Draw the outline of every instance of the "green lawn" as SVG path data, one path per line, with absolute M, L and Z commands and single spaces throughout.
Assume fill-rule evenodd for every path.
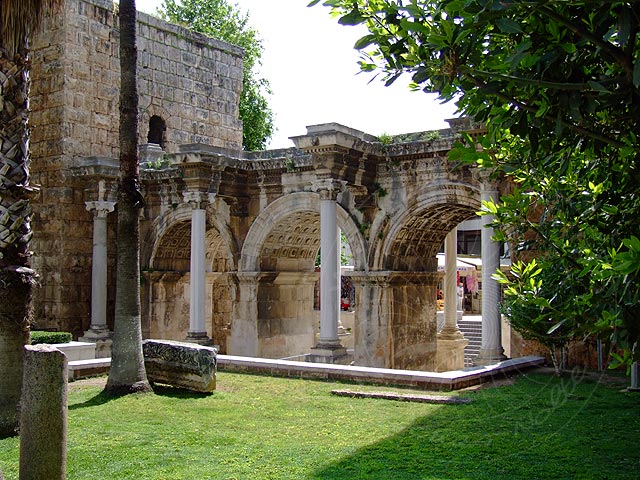
M 218 391 L 208 396 L 183 394 L 169 388 L 151 394 L 109 399 L 101 395 L 101 385 L 79 382 L 70 384 L 68 454 L 68 479 L 139 479 L 456 479 L 637 479 L 640 475 L 640 394 L 620 392 L 624 383 L 598 383 L 593 377 L 557 379 L 541 373 L 518 377 L 516 384 L 461 393 L 474 401 L 465 405 L 432 405 L 383 400 L 343 398 L 330 395 L 332 389 L 345 388 L 345 384 L 223 373 L 218 374 Z M 7 480 L 17 478 L 19 441 L 15 438 L 0 441 L 0 464 Z M 403 390 L 347 385 L 349 389 L 397 391 Z

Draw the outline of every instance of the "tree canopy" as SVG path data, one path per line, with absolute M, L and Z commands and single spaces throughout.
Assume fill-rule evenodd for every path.
M 551 343 L 590 336 L 610 340 L 620 363 L 637 359 L 640 326 L 636 311 L 640 303 L 640 147 L 637 136 L 640 124 L 640 7 L 632 0 L 435 0 L 328 0 L 324 2 L 344 25 L 364 24 L 369 30 L 354 46 L 362 51 L 361 70 L 380 74 L 389 85 L 402 74 L 412 75 L 414 88 L 437 93 L 443 101 L 455 100 L 461 113 L 485 124 L 488 134 L 480 141 L 484 149 L 479 153 L 470 137 L 450 154 L 457 161 L 474 161 L 510 179 L 514 191 L 492 204 L 484 204 L 483 211 L 494 215 L 499 238 L 513 241 L 522 260 L 537 259 L 533 268 L 516 262 L 510 276 L 498 275 L 505 288 L 504 311 L 514 326 Z
M 249 16 L 240 12 L 237 6 L 232 5 L 226 0 L 164 0 L 159 10 L 160 15 L 166 20 L 183 25 L 192 30 L 237 45 L 244 49 L 243 89 L 240 98 L 239 115 L 243 123 L 243 149 L 248 150 L 263 150 L 274 133 L 274 121 L 273 114 L 266 97 L 270 93 L 268 80 L 258 77 L 257 69 L 260 64 L 263 48 L 258 32 L 249 25 Z

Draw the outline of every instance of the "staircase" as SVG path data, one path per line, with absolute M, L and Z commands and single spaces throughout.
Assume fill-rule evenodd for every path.
M 480 351 L 482 336 L 482 324 L 480 316 L 463 316 L 461 320 L 458 321 L 458 327 L 468 341 L 468 345 L 464 348 L 464 366 L 467 367 L 473 366 L 473 361 Z

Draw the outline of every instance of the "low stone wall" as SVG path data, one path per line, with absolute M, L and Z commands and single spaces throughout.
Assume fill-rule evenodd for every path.
M 164 340 L 144 340 L 143 345 L 143 352 L 147 377 L 150 383 L 160 383 L 197 392 L 212 392 L 216 386 L 217 349 L 190 343 Z

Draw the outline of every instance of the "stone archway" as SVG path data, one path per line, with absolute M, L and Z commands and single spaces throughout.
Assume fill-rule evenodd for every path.
M 457 224 L 473 215 L 480 207 L 479 192 L 467 185 L 449 183 L 429 187 L 419 192 L 408 208 L 389 220 L 384 238 L 379 241 L 372 255 L 372 273 L 353 276 L 356 287 L 356 300 L 359 306 L 356 319 L 355 356 L 356 364 L 390 368 L 436 370 L 437 350 L 436 288 L 441 276 L 437 271 L 436 254 L 446 236 Z
M 144 281 L 142 298 L 148 300 L 143 305 L 143 331 L 146 337 L 184 340 L 189 329 L 190 305 L 191 213 L 189 208 L 182 206 L 157 219 L 145 238 L 153 237 L 157 240 L 147 247 L 143 256 L 146 260 L 143 275 Z M 236 265 L 233 244 L 229 230 L 219 224 L 214 215 L 210 218 L 216 225 L 209 224 L 206 230 L 205 245 L 206 298 L 205 313 L 207 334 L 220 348 L 221 353 L 226 353 L 227 338 L 230 331 L 230 323 L 233 302 L 235 298 L 235 280 L 233 275 Z
M 319 197 L 316 193 L 302 192 L 296 192 L 281 197 L 271 203 L 253 222 L 244 242 L 238 267 L 238 272 L 251 272 L 260 271 L 260 251 L 265 242 L 267 237 L 273 231 L 273 226 L 284 218 L 303 212 L 313 212 L 319 215 Z M 337 222 L 347 238 L 352 251 L 355 270 L 360 271 L 367 270 L 368 257 L 365 241 L 357 226 L 347 211 L 339 206 L 337 213 Z
M 425 271 L 437 271 L 435 256 L 448 232 L 456 225 L 474 215 L 480 208 L 480 191 L 466 184 L 447 183 L 435 186 L 431 185 L 419 192 L 403 212 L 391 219 L 385 236 L 372 256 L 372 270 Z
M 269 205 L 254 221 L 245 240 L 239 265 L 238 277 L 239 287 L 238 300 L 235 305 L 233 326 L 230 341 L 230 350 L 232 354 L 280 358 L 308 353 L 315 343 L 315 335 L 317 331 L 318 312 L 314 310 L 314 287 L 319 276 L 315 269 L 315 262 L 320 244 L 320 207 L 318 194 L 304 192 L 297 192 L 279 198 Z M 343 230 L 351 246 L 356 268 L 363 268 L 366 264 L 365 243 L 354 222 L 346 211 L 340 207 L 338 211 L 338 224 Z

